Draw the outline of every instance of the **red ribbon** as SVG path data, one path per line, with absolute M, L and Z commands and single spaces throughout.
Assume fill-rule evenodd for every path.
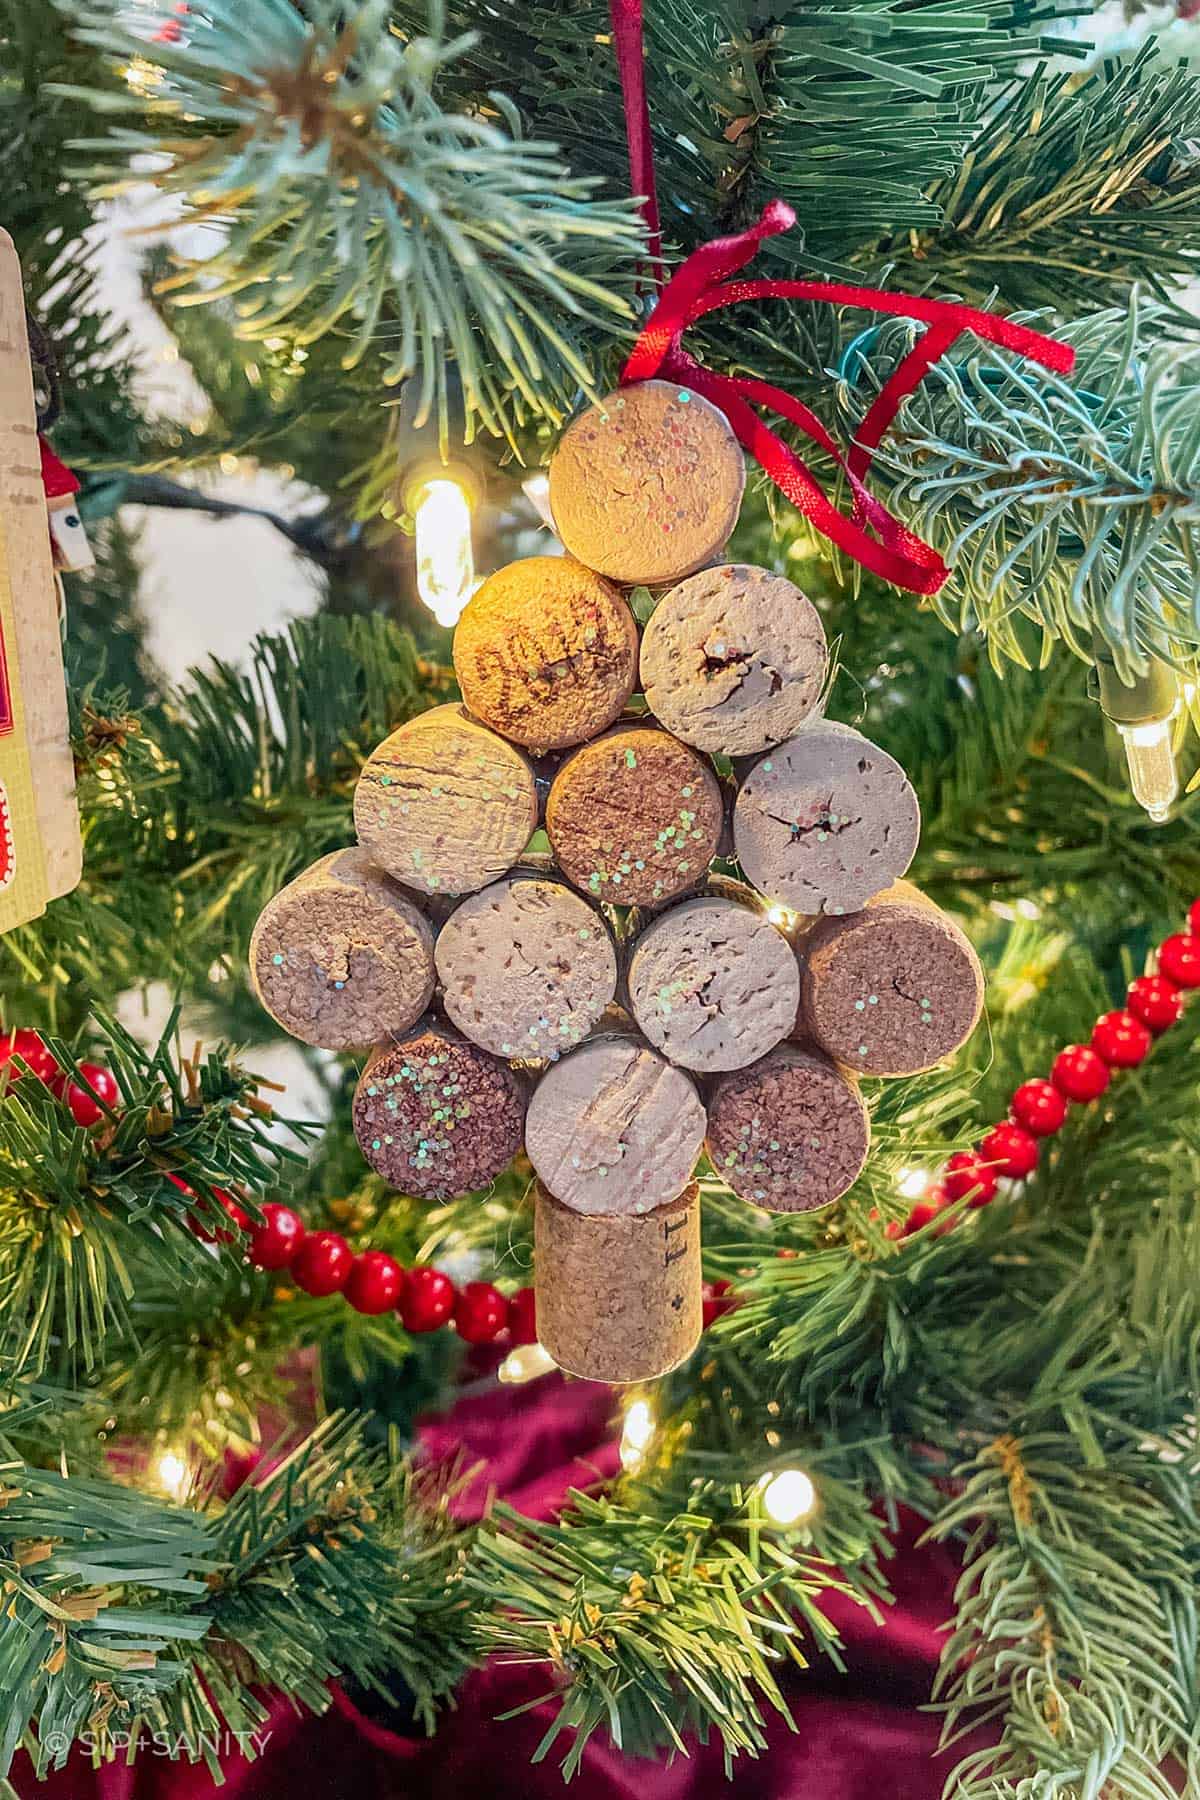
M 610 0 L 612 25 L 624 98 L 632 185 L 641 198 L 654 264 L 659 271 L 660 296 L 621 374 L 621 385 L 658 376 L 679 382 L 710 400 L 725 414 L 740 443 L 815 528 L 863 566 L 896 585 L 921 594 L 937 593 L 949 572 L 939 553 L 900 523 L 863 484 L 873 456 L 904 399 L 915 391 L 927 372 L 965 330 L 1063 374 L 1075 364 L 1073 347 L 978 308 L 880 289 L 819 280 L 725 280 L 752 259 L 763 240 L 791 227 L 795 212 L 780 199 L 769 202 L 755 227 L 708 243 L 689 256 L 663 288 L 659 258 L 661 239 L 642 51 L 642 0 Z M 928 329 L 900 362 L 870 405 L 847 456 L 812 411 L 780 387 L 749 377 L 729 377 L 702 367 L 681 345 L 686 327 L 714 310 L 744 301 L 759 302 L 772 297 L 863 307 L 927 323 Z M 853 502 L 849 516 L 832 503 L 806 465 L 764 421 L 757 408 L 767 409 L 793 424 L 831 457 L 848 482 Z

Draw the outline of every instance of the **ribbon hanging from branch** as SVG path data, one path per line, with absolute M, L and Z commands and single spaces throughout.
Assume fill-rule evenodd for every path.
M 864 484 L 873 456 L 902 404 L 919 386 L 926 373 L 966 330 L 1056 372 L 1069 373 L 1074 363 L 1073 347 L 981 309 L 882 289 L 821 280 L 727 280 L 753 257 L 764 240 L 792 227 L 796 215 L 781 199 L 768 202 L 757 224 L 740 233 L 708 242 L 688 257 L 664 286 L 660 259 L 661 235 L 644 69 L 642 0 L 609 0 L 614 40 L 624 99 L 632 188 L 640 199 L 660 295 L 621 373 L 622 385 L 659 376 L 678 381 L 706 397 L 725 414 L 740 443 L 812 526 L 865 568 L 903 588 L 924 595 L 937 593 L 950 572 L 939 553 L 896 519 Z M 812 411 L 784 389 L 756 378 L 728 376 L 701 366 L 682 345 L 687 326 L 719 308 L 770 299 L 803 300 L 867 308 L 926 323 L 926 331 L 901 360 L 871 404 L 847 455 Z M 765 421 L 759 408 L 786 419 L 831 458 L 846 479 L 853 500 L 849 515 L 834 505 L 803 461 Z

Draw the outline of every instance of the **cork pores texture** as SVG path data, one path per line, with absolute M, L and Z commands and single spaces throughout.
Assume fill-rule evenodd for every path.
M 918 800 L 899 763 L 859 733 L 843 725 L 823 721 L 811 724 L 760 760 L 743 782 L 734 809 L 734 843 L 745 875 L 762 893 L 806 915 L 850 913 L 905 873 L 915 852 L 921 827 Z
M 358 1081 L 352 1108 L 353 1126 L 358 1145 L 370 1166 L 398 1191 L 425 1199 L 448 1199 L 486 1187 L 505 1169 L 521 1145 L 526 1091 L 508 1065 L 430 1021 L 423 1027 L 373 1058 Z
M 433 935 L 426 919 L 393 879 L 373 865 L 363 849 L 351 847 L 322 858 L 272 898 L 262 912 L 252 934 L 249 959 L 253 986 L 264 1008 L 287 1032 L 307 1043 L 333 1051 L 366 1049 L 408 1029 L 422 1013 L 434 989 Z
M 532 1097 L 526 1120 L 526 1150 L 535 1170 L 551 1194 L 568 1207 L 585 1214 L 641 1214 L 678 1197 L 691 1178 L 704 1138 L 705 1112 L 692 1081 L 636 1037 L 606 1034 L 594 1038 L 551 1067 L 542 1077 Z
M 354 817 L 358 839 L 375 861 L 408 886 L 426 893 L 460 894 L 473 891 L 500 877 L 517 861 L 537 823 L 537 797 L 532 769 L 522 753 L 497 735 L 468 718 L 458 704 L 446 704 L 409 720 L 375 749 L 363 767 L 355 790 Z
M 699 1198 L 694 1184 L 677 1200 L 639 1216 L 585 1217 L 561 1205 L 538 1184 L 534 1194 L 538 1339 L 560 1367 L 584 1379 L 621 1383 L 652 1380 L 680 1364 L 696 1347 L 702 1328 Z
M 646 380 L 609 395 L 571 422 L 549 464 L 549 498 L 556 529 L 568 552 L 590 568 L 623 583 L 661 583 L 680 579 L 719 555 L 737 523 L 745 482 L 743 453 L 723 413 L 698 394 L 668 381 Z
M 760 1058 L 791 1031 L 799 999 L 800 979 L 794 951 L 768 918 L 744 905 L 719 897 L 700 897 L 673 908 L 651 924 L 637 941 L 630 964 L 628 984 L 632 1012 L 645 1036 L 672 1061 L 684 1067 L 705 1073 L 738 1069 Z
M 508 738 L 541 751 L 584 742 L 618 718 L 634 687 L 637 670 L 638 638 L 636 622 L 624 599 L 611 584 L 569 557 L 536 557 L 515 561 L 487 579 L 468 604 L 455 631 L 453 658 L 464 700 L 473 714 Z
M 553 1058 L 580 1042 L 613 999 L 617 977 L 616 953 L 610 934 L 600 917 L 566 884 L 517 873 L 464 900 L 441 929 L 436 946 L 436 964 L 447 1015 L 469 1037 L 497 1055 L 526 1059 Z
M 848 1190 L 865 1164 L 870 1139 L 867 1114 L 855 1083 L 824 1056 L 784 1043 L 749 1068 L 719 1078 L 709 1099 L 707 1149 L 716 1174 L 742 1199 L 774 1212 L 807 1212 L 832 1203 Z
M 616 730 L 575 752 L 558 773 L 550 789 L 545 826 L 558 864 L 570 881 L 595 899 L 625 905 L 653 905 L 695 886 L 704 877 L 719 844 L 724 820 L 720 786 L 707 761 L 668 734 L 646 726 Z
M 903 1076 L 928 1070 L 958 1050 L 972 1033 L 981 1015 L 985 981 L 978 956 L 958 925 L 905 883 L 898 883 L 855 915 L 819 920 L 801 946 L 802 996 L 799 1024 L 828 1053 L 856 1071 L 876 1076 Z
M 820 702 L 827 661 L 827 644 L 821 621 L 809 599 L 787 579 L 754 566 L 733 564 L 699 572 L 675 587 L 659 602 L 645 630 L 641 651 L 641 683 L 652 711 L 668 730 L 701 750 L 735 756 L 755 754 L 794 735 Z

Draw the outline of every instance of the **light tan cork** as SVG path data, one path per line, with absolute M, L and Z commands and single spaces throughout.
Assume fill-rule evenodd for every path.
M 539 1182 L 535 1191 L 535 1245 L 538 1337 L 559 1368 L 585 1379 L 621 1384 L 651 1380 L 675 1368 L 695 1350 L 702 1328 L 699 1190 L 693 1183 L 679 1198 L 640 1216 L 583 1216 L 560 1204 Z

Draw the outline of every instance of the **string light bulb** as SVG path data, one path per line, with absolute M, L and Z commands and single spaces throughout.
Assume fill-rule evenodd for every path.
M 641 1398 L 632 1401 L 627 1408 L 624 1417 L 619 1453 L 622 1466 L 627 1473 L 636 1474 L 643 1465 L 657 1428 L 657 1422 L 653 1408 L 648 1400 Z
M 471 521 L 477 492 L 469 471 L 460 465 L 425 462 L 405 483 L 404 504 L 414 521 L 417 594 L 441 626 L 454 628 L 476 587 Z
M 186 1461 L 173 1450 L 165 1450 L 155 1460 L 152 1472 L 156 1485 L 177 1502 L 182 1502 L 191 1487 L 191 1475 Z
M 763 1509 L 774 1524 L 786 1527 L 795 1525 L 812 1513 L 816 1503 L 816 1491 L 812 1480 L 804 1471 L 797 1468 L 786 1468 L 762 1480 L 761 1495 Z
M 1165 822 L 1179 790 L 1174 751 L 1174 721 L 1179 708 L 1179 686 L 1173 669 L 1160 661 L 1151 662 L 1146 671 L 1127 682 L 1122 678 L 1107 647 L 1097 641 L 1094 650 L 1096 661 L 1096 695 L 1102 710 L 1121 736 L 1132 794 L 1155 823 Z
M 553 1370 L 557 1366 L 553 1359 L 539 1342 L 515 1346 L 504 1358 L 497 1371 L 498 1380 L 502 1383 L 516 1385 L 525 1383 Z

